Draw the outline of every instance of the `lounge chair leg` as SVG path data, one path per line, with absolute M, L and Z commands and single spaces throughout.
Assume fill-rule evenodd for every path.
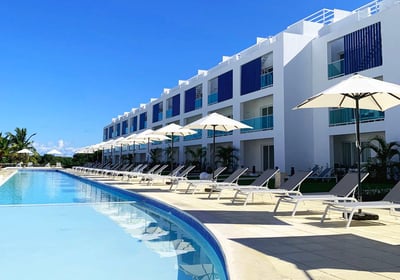
M 274 212 L 274 215 L 277 211 L 282 198 L 279 198 L 277 202 L 273 212 Z
M 346 228 L 349 228 L 354 214 L 357 210 L 352 210 L 348 218 L 347 225 L 346 223 Z
M 330 207 L 330 205 L 326 205 L 328 206 L 326 207 L 323 215 L 320 221 L 322 223 L 323 223 L 326 217 Z
M 292 217 L 295 216 L 299 202 L 298 202 L 296 203 L 295 204 L 295 205 L 291 215 Z

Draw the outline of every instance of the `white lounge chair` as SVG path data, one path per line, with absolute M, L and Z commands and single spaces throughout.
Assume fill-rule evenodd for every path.
M 321 223 L 324 222 L 329 211 L 337 211 L 342 212 L 344 217 L 347 219 L 346 228 L 350 227 L 352 220 L 355 213 L 365 209 L 390 209 L 389 214 L 397 216 L 400 214 L 395 209 L 400 208 L 400 180 L 381 201 L 353 202 L 348 202 L 328 203 L 324 213 L 321 219 Z
M 249 198 L 254 196 L 257 193 L 267 193 L 272 194 L 271 190 L 268 186 L 269 180 L 273 178 L 279 171 L 279 169 L 267 169 L 262 173 L 249 185 L 238 186 L 236 189 L 236 192 L 232 201 L 232 203 L 236 203 L 235 202 L 238 197 L 238 196 L 242 195 L 246 197 L 243 205 L 247 205 Z
M 274 213 L 276 213 L 281 202 L 282 203 L 290 203 L 295 205 L 292 211 L 292 215 L 293 217 L 296 213 L 298 205 L 306 201 L 322 201 L 320 202 L 332 201 L 336 202 L 341 201 L 356 201 L 353 195 L 358 185 L 358 173 L 348 173 L 328 192 L 324 193 L 304 194 L 280 196 L 274 209 Z M 368 173 L 361 173 L 361 183 L 368 175 Z
M 231 175 L 227 177 L 224 181 L 220 182 L 213 182 L 208 185 L 212 188 L 211 189 L 209 193 L 208 197 L 209 199 L 214 192 L 218 192 L 218 200 L 219 200 L 224 190 L 231 190 L 236 188 L 239 186 L 238 183 L 239 178 L 248 170 L 247 166 L 246 168 L 239 168 L 234 171 Z
M 193 195 L 199 187 L 203 186 L 207 186 L 211 183 L 217 180 L 218 176 L 227 168 L 225 167 L 219 167 L 213 172 L 214 176 L 214 178 L 209 180 L 184 180 L 180 182 L 184 182 L 187 184 L 187 188 L 185 192 L 186 193 L 188 193 L 191 188 L 193 188 L 192 193 Z

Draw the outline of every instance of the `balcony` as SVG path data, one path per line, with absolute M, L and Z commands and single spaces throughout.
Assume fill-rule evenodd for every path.
M 202 130 L 198 130 L 196 129 L 194 130 L 198 132 L 195 134 L 184 136 L 184 141 L 188 141 L 200 139 L 202 138 Z
M 339 59 L 341 60 L 338 60 L 328 64 L 328 79 L 331 79 L 345 75 L 344 74 L 344 59 Z
M 171 118 L 173 114 L 173 109 L 171 108 L 169 109 L 167 109 L 166 112 L 166 118 Z
M 254 128 L 252 129 L 241 129 L 242 134 L 243 133 L 247 132 L 251 132 L 263 130 L 272 130 L 273 128 L 273 116 L 271 115 L 266 115 L 268 116 L 263 116 L 249 119 L 243 120 L 241 122 Z
M 273 85 L 273 72 L 268 72 L 270 73 L 262 74 L 261 77 L 261 88 L 264 88 L 269 87 Z
M 215 130 L 215 137 L 225 136 L 232 135 L 232 131 L 221 131 Z M 214 137 L 213 136 L 213 132 L 212 130 L 208 130 L 208 135 L 207 133 L 208 138 Z
M 208 102 L 209 106 L 210 104 L 214 104 L 218 102 L 218 93 L 210 93 L 208 96 Z
M 196 99 L 195 102 L 195 109 L 203 108 L 202 107 L 202 99 Z
M 350 108 L 342 108 L 338 109 L 330 109 L 329 114 L 329 125 L 332 126 L 345 125 L 349 124 L 353 124 L 355 123 L 354 114 L 354 110 Z M 371 110 L 362 110 L 364 109 L 360 110 L 360 121 L 363 122 L 379 121 L 384 120 L 384 112 Z

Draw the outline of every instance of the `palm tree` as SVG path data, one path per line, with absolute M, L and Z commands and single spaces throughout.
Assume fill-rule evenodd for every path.
M 238 158 L 235 154 L 235 153 L 237 150 L 237 149 L 231 146 L 225 146 L 227 147 L 222 146 L 218 146 L 220 147 L 217 147 L 216 158 L 217 162 L 221 163 L 222 166 L 226 166 L 228 168 L 232 170 L 233 169 L 235 164 L 238 159 Z
M 192 149 L 187 149 L 185 153 L 190 155 L 191 160 L 191 164 L 195 165 L 196 166 L 202 170 L 206 169 L 205 168 L 206 151 L 205 147 L 198 147 L 200 148 Z
M 3 138 L 1 131 L 0 134 L 0 162 L 7 161 L 7 159 L 9 152 L 10 141 L 9 140 L 8 135 L 5 135 Z
M 31 141 L 32 137 L 36 135 L 36 133 L 32 134 L 28 136 L 26 128 L 15 128 L 15 134 L 13 134 L 9 132 L 7 134 L 8 137 L 10 142 L 10 146 L 11 150 L 15 152 L 19 150 L 26 149 L 24 148 L 29 149 L 35 151 L 34 147 L 33 146 L 33 141 Z
M 162 149 L 160 148 L 154 148 L 156 149 L 151 149 L 150 152 L 150 161 L 154 164 L 158 164 L 160 162 L 160 158 L 162 154 Z
M 400 156 L 400 152 L 398 149 L 400 145 L 398 142 L 388 142 L 382 137 L 377 135 L 369 140 L 369 142 L 363 146 L 363 149 L 370 149 L 375 152 L 375 157 L 370 160 L 369 165 L 369 169 L 375 174 L 376 178 L 385 181 L 389 178 L 389 179 L 393 178 L 394 172 L 394 168 L 397 162 L 394 161 L 395 156 Z

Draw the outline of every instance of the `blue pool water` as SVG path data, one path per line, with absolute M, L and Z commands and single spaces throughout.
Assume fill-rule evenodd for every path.
M 204 229 L 177 218 L 188 218 L 183 214 L 175 209 L 127 192 L 103 185 L 75 178 L 62 172 L 48 171 L 20 171 L 0 187 L 0 279 L 114 279 L 172 279 L 184 280 L 189 279 L 227 279 L 224 269 L 220 251 L 212 249 L 217 244 Z

